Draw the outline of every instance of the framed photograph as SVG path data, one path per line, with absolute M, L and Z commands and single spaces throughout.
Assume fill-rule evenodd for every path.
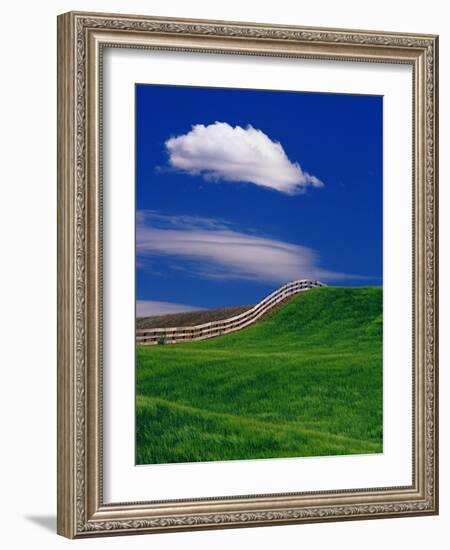
M 435 514 L 438 510 L 438 400 L 437 152 L 438 37 L 429 35 L 72 12 L 58 17 L 58 533 L 71 538 L 111 535 Z

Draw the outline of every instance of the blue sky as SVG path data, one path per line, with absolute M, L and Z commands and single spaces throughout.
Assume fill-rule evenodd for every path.
M 293 279 L 314 278 L 335 285 L 382 285 L 382 97 L 374 96 L 149 85 L 137 84 L 136 89 L 136 283 L 137 316 L 185 310 L 255 303 L 283 283 Z

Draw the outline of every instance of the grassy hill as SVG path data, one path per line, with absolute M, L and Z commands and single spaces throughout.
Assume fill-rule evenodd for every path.
M 208 340 L 183 344 L 137 347 L 136 395 L 137 464 L 328 455 L 382 452 L 382 289 L 375 287 L 359 288 L 323 287 L 300 294 L 266 320 L 242 331 Z

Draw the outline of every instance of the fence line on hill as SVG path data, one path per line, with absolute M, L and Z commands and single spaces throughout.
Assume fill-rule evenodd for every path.
M 193 326 L 185 327 L 176 327 L 141 329 L 136 330 L 136 343 L 145 345 L 166 344 L 172 344 L 206 339 L 226 334 L 240 330 L 249 326 L 255 322 L 284 300 L 298 293 L 314 288 L 325 286 L 322 282 L 311 280 L 297 280 L 287 283 L 273 292 L 257 304 L 248 310 L 238 315 L 222 320 L 214 321 Z

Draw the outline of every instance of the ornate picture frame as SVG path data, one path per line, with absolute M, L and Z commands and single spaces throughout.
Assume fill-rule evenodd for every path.
M 69 538 L 158 532 L 425 515 L 438 514 L 438 191 L 438 37 L 430 35 L 299 27 L 295 26 L 71 12 L 58 16 L 58 533 Z M 412 144 L 412 253 L 413 259 L 412 366 L 412 484 L 405 486 L 350 488 L 285 493 L 167 500 L 154 500 L 151 493 L 145 502 L 104 502 L 103 450 L 103 225 L 102 221 L 103 195 L 102 117 L 103 55 L 105 48 L 123 48 L 223 54 L 380 63 L 403 64 L 412 67 Z

